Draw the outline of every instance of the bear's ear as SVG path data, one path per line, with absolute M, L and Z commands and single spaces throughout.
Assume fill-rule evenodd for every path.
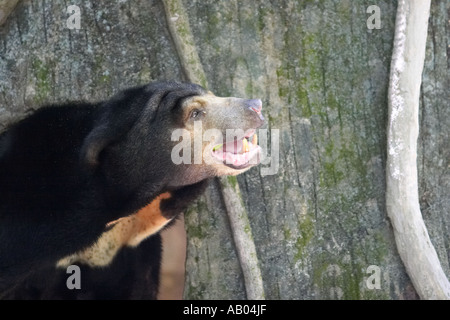
M 96 126 L 87 136 L 84 141 L 80 152 L 81 162 L 91 168 L 96 167 L 99 163 L 99 156 L 102 150 L 115 139 L 110 135 L 115 133 L 111 130 L 110 131 L 107 123 L 100 125 Z
M 92 129 L 84 139 L 80 152 L 81 162 L 91 168 L 96 167 L 99 163 L 100 154 L 107 146 L 123 137 L 133 126 L 140 116 L 143 108 L 144 102 L 129 101 L 126 97 L 123 99 L 116 99 L 106 102 L 100 106 L 99 115 L 95 121 Z

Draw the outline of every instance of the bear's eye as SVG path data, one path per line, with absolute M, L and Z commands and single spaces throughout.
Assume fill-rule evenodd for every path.
M 206 112 L 201 110 L 195 109 L 191 112 L 190 117 L 193 119 L 199 119 L 202 115 L 206 114 Z

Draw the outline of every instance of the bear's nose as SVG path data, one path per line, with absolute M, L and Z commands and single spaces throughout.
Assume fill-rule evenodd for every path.
M 250 109 L 254 111 L 259 114 L 261 112 L 262 108 L 262 101 L 259 99 L 250 99 L 245 101 L 245 105 Z

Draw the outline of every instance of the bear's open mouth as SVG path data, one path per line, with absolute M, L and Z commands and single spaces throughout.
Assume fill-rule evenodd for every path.
M 233 141 L 216 145 L 212 150 L 212 156 L 227 166 L 237 170 L 246 168 L 250 166 L 259 164 L 260 160 L 261 147 L 258 144 L 258 139 L 255 128 L 248 131 L 242 139 L 236 139 Z

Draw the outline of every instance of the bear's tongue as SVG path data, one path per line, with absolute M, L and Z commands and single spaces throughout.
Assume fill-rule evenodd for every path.
M 253 137 L 250 141 L 250 138 L 245 138 L 241 140 L 235 140 L 231 142 L 228 142 L 222 145 L 217 145 L 213 150 L 213 154 L 216 158 L 221 160 L 228 164 L 232 164 L 236 166 L 240 166 L 248 163 L 251 158 L 258 152 L 259 147 L 257 144 L 257 137 L 255 133 Z
M 236 140 L 232 142 L 225 143 L 222 148 L 223 152 L 227 152 L 235 154 L 241 153 L 243 145 L 243 140 Z
M 252 139 L 248 138 L 244 138 L 241 140 L 235 140 L 231 142 L 226 143 L 222 145 L 218 145 L 214 150 L 218 150 L 221 149 L 224 153 L 226 152 L 234 154 L 243 154 L 249 152 L 252 148 L 256 146 L 258 141 L 256 133 L 253 135 Z

